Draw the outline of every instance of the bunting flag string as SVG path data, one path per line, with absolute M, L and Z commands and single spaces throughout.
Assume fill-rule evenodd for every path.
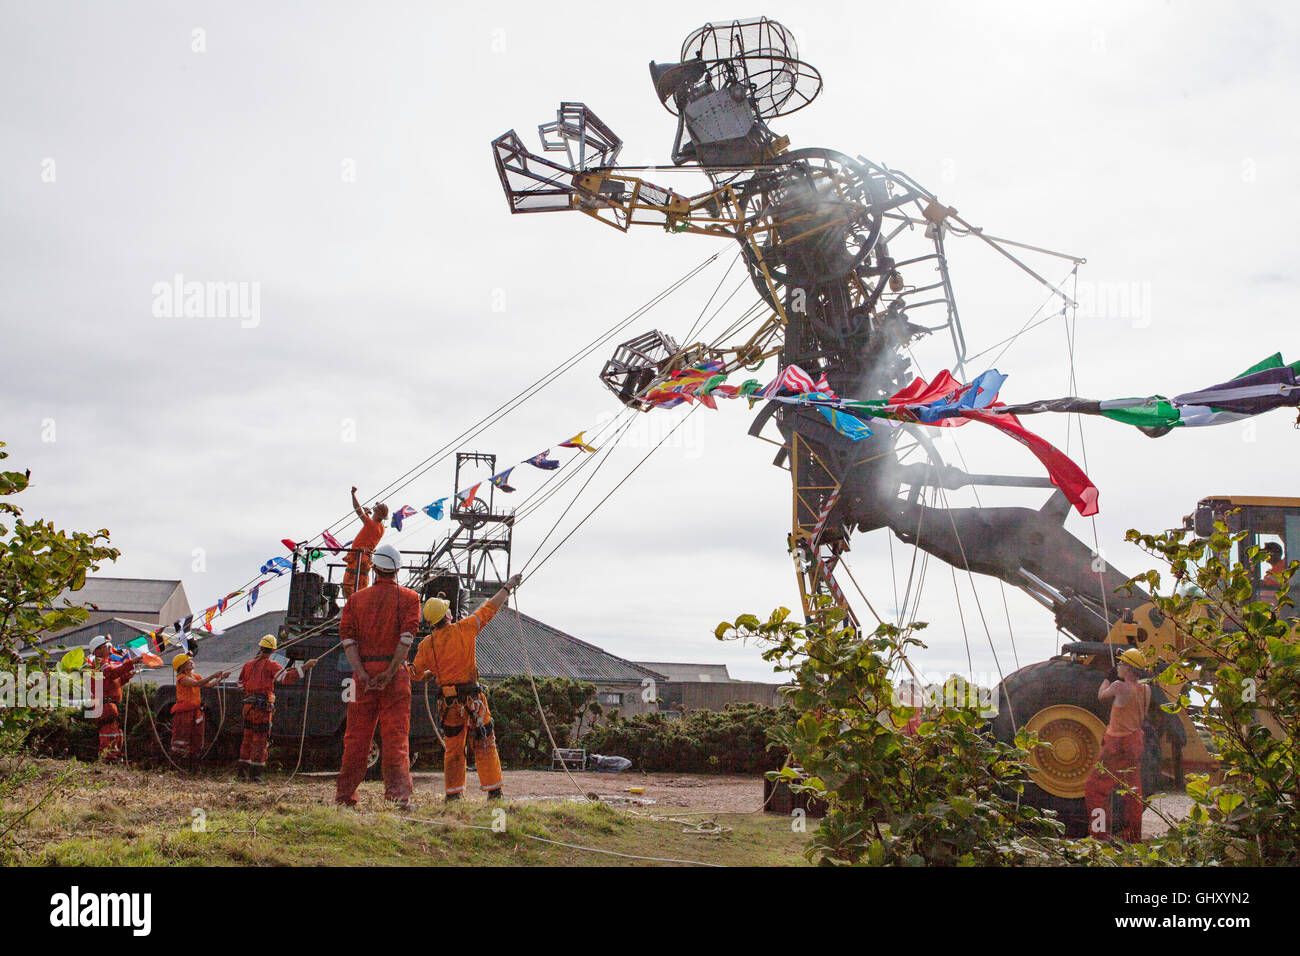
M 823 370 L 813 375 L 796 365 L 787 366 L 767 385 L 750 378 L 738 386 L 728 385 L 720 362 L 710 361 L 675 372 L 645 392 L 644 400 L 654 407 L 667 408 L 698 402 L 716 410 L 716 398 L 746 399 L 751 407 L 763 399 L 815 408 L 837 432 L 855 441 L 871 437 L 870 419 L 953 428 L 975 420 L 996 429 L 1025 446 L 1043 465 L 1052 481 L 1084 516 L 1097 513 L 1098 490 L 1076 462 L 1019 422 L 1020 416 L 1044 413 L 1092 414 L 1133 426 L 1156 438 L 1178 427 L 1198 427 L 1238 421 L 1279 408 L 1300 408 L 1300 362 L 1285 363 L 1279 351 L 1229 380 L 1167 398 L 1161 395 L 1096 401 L 1072 396 L 1010 405 L 998 400 L 1007 375 L 990 368 L 965 384 L 944 369 L 930 382 L 919 376 L 887 399 L 859 400 L 837 396 Z M 176 633 L 170 640 L 164 636 L 165 626 L 132 640 L 127 647 L 151 667 L 161 663 L 158 655 L 175 644 L 195 648 L 192 615 L 171 625 Z M 548 472 L 563 467 L 548 448 L 487 478 L 489 484 L 505 493 L 514 493 L 509 477 L 520 463 Z M 417 509 L 407 504 L 393 512 L 390 525 L 400 533 L 405 520 L 421 512 L 437 522 L 446 516 L 446 496 Z M 293 569 L 293 561 L 277 556 L 268 559 L 259 570 L 269 576 L 253 585 L 244 605 L 251 612 L 263 585 Z M 203 630 L 214 635 L 213 619 L 229 610 L 231 601 L 245 592 L 235 590 L 201 612 Z M 280 540 L 296 560 L 300 551 L 308 562 L 322 558 L 322 551 L 286 537 Z M 574 449 L 578 457 L 599 451 L 585 439 L 585 429 L 557 446 Z M 319 534 L 324 548 L 335 554 L 347 551 L 352 543 L 342 544 L 328 530 Z M 463 508 L 477 500 L 483 481 L 454 494 Z

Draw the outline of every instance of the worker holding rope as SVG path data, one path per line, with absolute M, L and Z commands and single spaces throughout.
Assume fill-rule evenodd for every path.
M 203 687 L 211 686 L 229 676 L 229 672 L 218 672 L 205 679 L 196 673 L 192 659 L 189 654 L 179 653 L 172 659 L 172 666 L 176 676 L 176 699 L 171 709 L 172 721 L 172 732 L 170 748 L 172 760 L 179 766 L 183 760 L 188 763 L 188 769 L 193 771 L 197 760 L 203 755 L 205 743 L 205 727 L 201 696 Z
M 476 637 L 508 599 L 511 591 L 519 586 L 521 578 L 516 574 L 487 602 L 469 617 L 453 624 L 448 618 L 449 604 L 444 598 L 431 598 L 424 603 L 424 617 L 435 629 L 419 645 L 412 668 L 417 680 L 435 679 L 439 687 L 437 717 L 445 740 L 444 761 L 445 800 L 450 801 L 461 799 L 465 787 L 467 766 L 466 753 L 467 733 L 472 741 L 480 787 L 490 800 L 502 798 L 502 771 L 495 741 L 494 728 L 484 689 L 478 682 L 476 659 Z
M 357 806 L 356 790 L 365 775 L 368 753 L 378 724 L 380 735 L 385 799 L 408 810 L 413 787 L 410 771 L 409 744 L 411 690 L 406 658 L 420 623 L 420 601 L 417 592 L 398 585 L 395 579 L 402 563 L 400 553 L 393 545 L 382 545 L 374 551 L 373 564 L 376 577 L 374 584 L 355 592 L 345 605 L 340 618 L 341 645 L 353 671 L 353 695 L 348 704 L 342 763 L 336 785 L 336 804 Z
M 383 523 L 389 513 L 386 504 L 377 501 L 371 510 L 363 507 L 357 498 L 355 485 L 351 490 L 354 511 L 362 523 L 362 528 L 352 541 L 345 562 L 346 568 L 342 588 L 342 594 L 345 600 L 357 591 L 370 585 L 372 552 L 382 538 L 384 531 Z
M 243 729 L 239 762 L 236 771 L 236 777 L 260 783 L 269 756 L 269 739 L 275 707 L 275 685 L 291 685 L 317 664 L 316 660 L 299 661 L 293 668 L 285 668 L 273 659 L 272 655 L 278 648 L 277 638 L 267 633 L 260 641 L 258 656 L 243 665 L 237 682 L 245 695 L 242 711 Z
M 1124 827 L 1118 835 L 1129 842 L 1140 842 L 1142 818 L 1144 808 L 1141 775 L 1144 741 L 1143 725 L 1151 697 L 1151 687 L 1141 683 L 1145 661 L 1140 651 L 1131 647 L 1121 653 L 1117 665 L 1119 681 L 1104 680 L 1098 691 L 1098 700 L 1113 701 L 1109 721 L 1103 740 L 1098 766 L 1086 780 L 1084 794 L 1092 837 L 1108 843 L 1111 839 L 1111 797 L 1117 786 L 1123 786 Z
M 92 671 L 97 672 L 98 678 L 92 680 L 93 707 L 98 714 L 98 759 L 107 763 L 122 762 L 125 758 L 123 729 L 121 724 L 119 706 L 124 698 L 122 688 L 134 675 L 134 661 L 128 657 L 114 654 L 114 648 L 109 639 L 101 635 L 92 639 L 89 645 L 91 656 L 90 664 Z

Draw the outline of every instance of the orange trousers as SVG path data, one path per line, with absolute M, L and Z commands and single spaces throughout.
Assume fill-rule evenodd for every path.
M 125 759 L 124 748 L 124 737 L 119 718 L 119 710 L 115 703 L 104 702 L 102 715 L 97 719 L 98 735 L 98 756 L 101 761 L 109 763 L 120 762 Z
M 201 707 L 193 707 L 179 712 L 172 710 L 172 722 L 171 757 L 178 765 L 188 761 L 189 769 L 193 770 L 197 761 L 201 758 L 205 747 L 205 728 L 204 715 Z
M 272 726 L 273 706 L 269 709 L 247 699 L 242 707 L 243 728 L 240 753 L 240 763 L 257 768 L 265 767 L 268 761 L 269 751 L 269 736 Z
M 1097 839 L 1107 841 L 1111 840 L 1111 797 L 1117 786 L 1123 785 L 1129 790 L 1121 796 L 1124 813 L 1124 827 L 1117 835 L 1130 842 L 1140 842 L 1142 815 L 1144 809 L 1141 776 L 1141 766 L 1144 749 L 1144 736 L 1141 730 L 1122 736 L 1105 734 L 1098 768 L 1094 770 L 1085 782 L 1085 804 L 1087 808 L 1090 832 Z
M 341 590 L 341 594 L 345 599 L 353 593 L 370 585 L 371 562 L 369 556 L 360 556 L 358 564 L 348 564 L 345 568 L 345 572 Z
M 357 804 L 356 790 L 365 776 L 367 759 L 377 724 L 380 733 L 382 769 L 386 799 L 394 801 L 409 799 L 413 791 L 410 769 L 409 744 L 411 693 L 409 672 L 403 666 L 382 691 L 359 693 L 357 699 L 348 705 L 342 762 L 336 786 L 336 802 L 352 806 Z M 381 673 L 386 668 L 380 662 L 367 666 Z
M 470 714 L 461 703 L 452 703 L 446 709 L 443 722 L 445 740 L 444 763 L 444 784 L 446 796 L 462 794 L 466 784 L 467 767 L 466 744 L 468 735 L 475 752 L 475 763 L 481 791 L 498 790 L 502 784 L 502 771 L 486 696 L 480 693 L 470 701 Z M 489 733 L 483 733 L 480 728 L 486 729 Z

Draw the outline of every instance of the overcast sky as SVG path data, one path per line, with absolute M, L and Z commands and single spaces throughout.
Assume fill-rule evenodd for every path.
M 649 230 L 623 235 L 576 214 L 510 217 L 490 158 L 489 140 L 514 127 L 530 146 L 561 100 L 584 100 L 624 139 L 626 164 L 668 163 L 675 123 L 654 98 L 645 63 L 671 61 L 701 19 L 767 15 L 787 24 L 826 85 L 811 107 L 771 124 L 797 146 L 827 146 L 905 170 L 986 231 L 1082 256 L 1075 391 L 1092 399 L 1179 392 L 1221 381 L 1278 349 L 1295 361 L 1297 174 L 1297 8 L 1290 5 L 1132 2 L 827 4 L 702 9 L 696 2 L 604 7 L 592 18 L 551 5 L 498 2 L 451 14 L 436 3 L 5 3 L 0 38 L 0 303 L 4 342 L 0 439 L 34 481 L 19 503 L 70 530 L 107 527 L 123 556 L 106 574 L 181 579 L 196 610 L 250 579 L 285 537 L 307 538 L 347 512 L 349 486 L 371 495 L 716 251 L 712 267 L 630 327 L 685 335 L 735 256 L 734 244 Z M 522 610 L 629 659 L 726 662 L 737 677 L 767 678 L 757 648 L 718 643 L 711 634 L 719 620 L 799 602 L 784 542 L 790 513 L 788 475 L 770 465 L 773 447 L 749 438 L 743 402 L 694 415 L 519 593 Z M 1088 472 L 1101 491 L 1096 531 L 1107 558 L 1131 574 L 1149 565 L 1122 541 L 1126 528 L 1166 529 L 1209 493 L 1296 494 L 1294 419 L 1280 411 L 1248 424 L 1182 431 L 1159 440 L 1099 419 L 1084 423 Z M 968 638 L 976 673 L 994 672 L 990 639 L 1004 670 L 1045 658 L 1057 645 L 1050 614 L 992 580 L 977 582 L 987 637 L 964 578 L 965 639 L 950 572 L 931 566 L 919 616 L 930 623 L 924 671 L 966 670 Z M 619 408 L 597 379 L 604 347 L 472 444 L 510 463 L 606 420 Z M 970 237 L 948 244 L 971 353 L 1014 334 L 1046 299 L 1042 288 Z M 999 360 L 1007 402 L 1071 393 L 1063 319 L 1027 331 Z M 244 283 L 259 295 L 256 319 L 167 316 L 156 289 L 179 275 L 190 281 Z M 643 415 L 556 535 L 562 534 L 684 414 L 682 409 Z M 1039 464 L 1014 441 L 967 426 L 956 441 L 972 470 L 1039 475 Z M 857 537 L 847 562 L 877 609 L 894 605 L 889 544 L 884 531 Z M 417 507 L 453 491 L 449 462 L 388 500 Z M 517 529 L 516 557 L 529 555 L 568 501 L 564 492 Z M 1061 415 L 1026 422 L 1083 462 L 1079 435 Z M 421 516 L 392 541 L 424 548 L 447 528 Z M 944 341 L 928 341 L 919 355 L 928 374 L 952 362 Z M 984 503 L 1041 504 L 1047 492 L 982 493 Z M 1035 255 L 1025 261 L 1056 281 L 1070 272 L 1068 262 Z M 520 496 L 538 487 L 544 473 L 515 473 Z M 701 192 L 705 180 L 665 174 L 665 184 Z M 1092 524 L 1073 515 L 1067 526 L 1091 542 Z M 266 593 L 257 611 L 284 605 L 284 591 Z M 719 326 L 753 300 L 743 288 Z M 905 568 L 911 552 L 895 540 L 894 561 Z

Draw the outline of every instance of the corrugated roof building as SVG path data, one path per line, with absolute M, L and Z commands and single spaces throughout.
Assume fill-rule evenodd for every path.
M 124 578 L 93 576 L 87 578 L 83 587 L 77 591 L 64 590 L 52 604 L 57 608 L 65 606 L 65 601 L 74 605 L 92 606 L 86 622 L 74 629 L 42 633 L 38 638 L 41 643 L 64 643 L 67 635 L 83 632 L 86 627 L 115 619 L 121 619 L 148 624 L 150 629 L 188 616 L 191 611 L 181 580 Z

